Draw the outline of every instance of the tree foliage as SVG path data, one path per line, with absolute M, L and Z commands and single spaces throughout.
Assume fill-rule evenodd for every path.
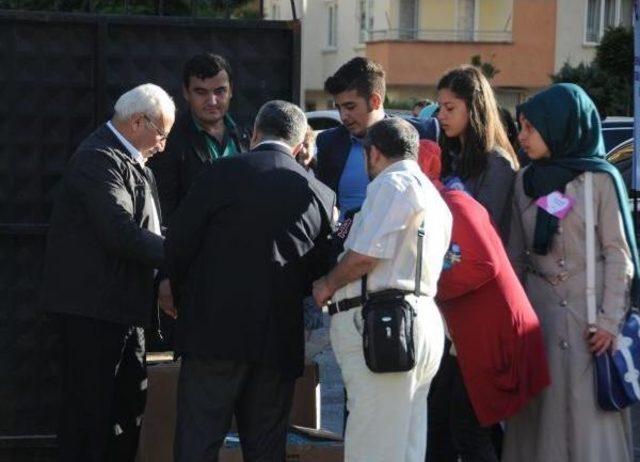
M 475 67 L 479 68 L 483 75 L 489 80 L 496 76 L 500 71 L 493 63 L 493 54 L 490 61 L 482 61 L 481 55 L 475 55 L 471 57 L 471 64 Z
M 565 63 L 558 73 L 551 76 L 553 83 L 567 82 L 574 83 L 581 86 L 593 100 L 603 118 L 609 115 L 632 115 L 633 107 L 633 62 L 634 56 L 632 31 L 621 27 L 607 29 L 597 49 L 595 59 L 589 64 L 582 63 L 576 66 Z
M 257 18 L 259 12 L 248 7 L 254 2 L 249 0 L 127 0 L 0 0 L 0 9 L 14 9 L 36 11 L 90 12 L 113 14 L 157 14 L 161 4 L 162 14 L 169 16 L 183 16 L 230 17 Z
M 633 30 L 621 27 L 609 29 L 604 35 L 598 47 L 594 61 L 599 68 L 607 73 L 624 77 L 631 83 L 633 78 L 634 43 Z

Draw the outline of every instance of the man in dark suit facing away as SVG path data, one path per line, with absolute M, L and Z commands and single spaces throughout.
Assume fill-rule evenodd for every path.
M 160 208 L 152 172 L 145 166 L 146 159 L 163 150 L 175 116 L 175 105 L 164 89 L 152 84 L 143 84 L 125 93 L 116 101 L 114 116 L 85 139 L 71 158 L 59 188 L 52 215 L 48 236 L 41 293 L 45 310 L 55 313 L 61 330 L 62 362 L 62 396 L 60 426 L 58 430 L 59 460 L 66 462 L 134 461 L 145 404 L 147 382 L 146 373 L 144 327 L 148 325 L 154 296 L 154 270 L 162 264 L 164 256 Z
M 284 461 L 288 417 L 291 405 L 295 378 L 302 374 L 304 354 L 302 298 L 309 294 L 314 278 L 330 265 L 328 250 L 335 196 L 330 190 L 312 177 L 294 159 L 301 148 L 306 128 L 306 117 L 297 106 L 283 101 L 271 101 L 262 106 L 256 118 L 251 152 L 222 159 L 208 167 L 196 181 L 175 214 L 166 241 L 167 262 L 176 297 L 177 315 L 176 352 L 183 357 L 178 389 L 176 438 L 174 448 L 176 462 L 217 460 L 217 455 L 235 413 L 245 461 Z

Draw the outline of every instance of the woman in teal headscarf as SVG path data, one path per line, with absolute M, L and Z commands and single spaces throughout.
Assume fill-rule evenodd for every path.
M 625 188 L 617 170 L 606 162 L 599 115 L 592 101 L 580 87 L 572 84 L 557 84 L 546 89 L 518 107 L 518 116 L 521 126 L 519 141 L 532 163 L 517 175 L 509 248 L 514 265 L 522 278 L 529 297 L 540 319 L 553 383 L 519 414 L 507 422 L 503 458 L 503 462 L 631 462 L 631 444 L 628 412 L 604 412 L 597 407 L 594 386 L 592 353 L 600 354 L 611 346 L 630 301 L 630 292 L 638 293 L 638 258 L 632 222 Z M 593 205 L 596 228 L 596 284 L 598 315 L 594 334 L 588 335 L 586 299 L 586 265 L 584 172 L 593 172 Z

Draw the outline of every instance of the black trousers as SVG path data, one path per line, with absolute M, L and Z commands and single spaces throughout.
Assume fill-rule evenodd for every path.
M 189 355 L 183 357 L 178 384 L 176 432 L 174 446 L 175 462 L 203 462 L 218 461 L 218 452 L 230 427 L 232 417 L 235 413 L 244 462 L 284 462 L 286 454 L 286 436 L 295 380 L 284 376 L 279 372 L 261 366 L 232 361 L 198 358 Z
M 71 315 L 58 315 L 62 344 L 62 396 L 58 434 L 59 460 L 63 462 L 107 462 L 134 461 L 137 450 L 140 428 L 146 400 L 147 381 L 144 343 L 144 332 L 142 328 Z
M 492 427 L 483 427 L 479 424 L 466 390 L 456 357 L 449 354 L 448 343 L 438 372 L 433 380 L 428 399 L 428 425 L 427 462 L 457 462 L 459 457 L 464 462 L 495 462 L 499 460 L 494 444 Z

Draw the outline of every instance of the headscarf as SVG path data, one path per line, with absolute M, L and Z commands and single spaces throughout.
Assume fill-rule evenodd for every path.
M 438 110 L 439 107 L 437 103 L 431 103 L 423 108 L 420 112 L 418 116 L 421 119 L 428 119 L 434 117 L 434 113 Z
M 440 180 L 441 172 L 441 148 L 436 142 L 422 138 L 419 142 L 418 163 L 422 171 L 436 187 L 438 190 L 442 190 L 443 186 Z
M 585 171 L 607 173 L 614 182 L 620 211 L 623 219 L 626 238 L 630 249 L 635 270 L 633 284 L 634 304 L 639 290 L 638 255 L 632 218 L 628 205 L 628 197 L 624 183 L 617 169 L 605 160 L 605 151 L 601 131 L 601 121 L 597 110 L 593 102 L 582 88 L 574 84 L 561 83 L 551 86 L 517 107 L 517 115 L 523 115 L 539 133 L 550 151 L 550 158 L 533 160 L 523 175 L 523 184 L 525 193 L 534 200 L 558 190 L 564 192 L 566 184 Z M 534 237 L 533 249 L 537 254 L 544 255 L 548 253 L 554 236 L 558 228 L 558 218 L 538 207 Z

